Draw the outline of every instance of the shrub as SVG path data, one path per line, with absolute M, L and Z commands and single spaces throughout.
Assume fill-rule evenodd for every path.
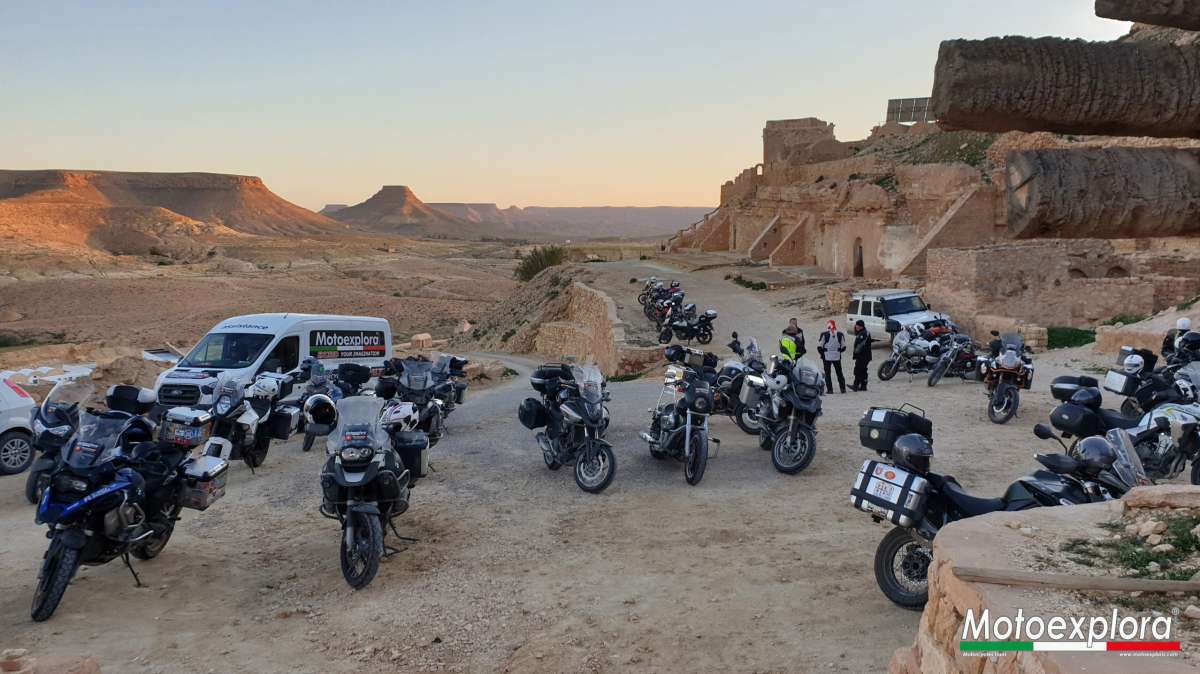
M 630 284 L 634 284 L 638 283 L 638 279 L 636 277 L 632 277 L 628 280 Z
M 1051 327 L 1047 329 L 1048 337 L 1048 348 L 1052 349 L 1082 346 L 1095 342 L 1095 330 L 1064 327 Z
M 731 279 L 736 284 L 749 289 L 759 291 L 764 291 L 768 289 L 768 285 L 764 282 L 757 282 L 746 279 L 739 274 Z
M 528 254 L 521 256 L 515 271 L 515 277 L 522 281 L 528 281 L 545 269 L 563 264 L 567 258 L 567 249 L 561 246 L 548 245 L 541 247 L 535 247 Z
M 1190 300 L 1180 304 L 1176 306 L 1177 310 L 1183 311 L 1190 309 L 1197 304 L 1198 301 L 1200 301 L 1200 296 L 1196 296 Z

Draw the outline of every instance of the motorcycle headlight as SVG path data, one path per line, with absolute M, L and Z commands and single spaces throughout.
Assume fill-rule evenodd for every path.
M 67 424 L 51 427 L 47 427 L 44 423 L 39 420 L 35 419 L 32 426 L 35 435 L 39 435 L 46 432 L 59 437 L 66 437 L 71 431 L 71 426 Z
M 342 449 L 340 454 L 343 461 L 353 463 L 362 462 L 371 458 L 374 454 L 374 449 L 371 447 L 347 447 Z
M 67 475 L 58 475 L 53 482 L 54 489 L 60 492 L 69 493 L 82 493 L 88 491 L 89 487 L 88 483 L 84 480 Z
M 220 415 L 224 415 L 228 413 L 232 406 L 232 398 L 228 395 L 221 395 L 218 399 L 214 406 L 214 411 Z

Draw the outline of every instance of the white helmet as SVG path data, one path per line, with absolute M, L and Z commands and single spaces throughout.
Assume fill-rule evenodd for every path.
M 253 383 L 250 390 L 251 397 L 268 398 L 273 399 L 279 396 L 280 390 L 280 385 L 278 380 L 272 377 L 260 376 Z
M 1145 366 L 1144 358 L 1140 355 L 1136 354 L 1132 354 L 1125 358 L 1123 365 L 1125 373 L 1131 375 L 1137 375 L 1141 373 Z
M 1180 332 L 1188 332 L 1191 328 L 1191 322 L 1189 318 L 1185 317 L 1182 317 L 1177 320 L 1176 327 Z
M 411 430 L 416 428 L 419 418 L 415 405 L 410 402 L 401 402 L 384 408 L 381 418 L 382 425 L 387 426 L 399 426 L 401 430 Z

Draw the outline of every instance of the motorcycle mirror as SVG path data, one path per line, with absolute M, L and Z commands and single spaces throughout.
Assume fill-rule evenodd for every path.
M 1055 439 L 1056 437 L 1052 429 L 1045 424 L 1039 423 L 1034 426 L 1033 431 L 1035 436 L 1040 439 L 1043 440 Z
M 990 331 L 990 333 L 992 336 L 999 337 L 1000 335 L 999 331 L 995 330 Z
M 731 339 L 737 340 L 739 337 L 737 332 L 735 331 L 733 331 L 731 337 L 733 338 Z

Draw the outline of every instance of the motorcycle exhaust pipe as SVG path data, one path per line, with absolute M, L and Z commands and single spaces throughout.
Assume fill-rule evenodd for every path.
M 654 444 L 655 440 L 651 434 L 645 431 L 639 432 L 639 436 L 641 439 L 649 444 Z

